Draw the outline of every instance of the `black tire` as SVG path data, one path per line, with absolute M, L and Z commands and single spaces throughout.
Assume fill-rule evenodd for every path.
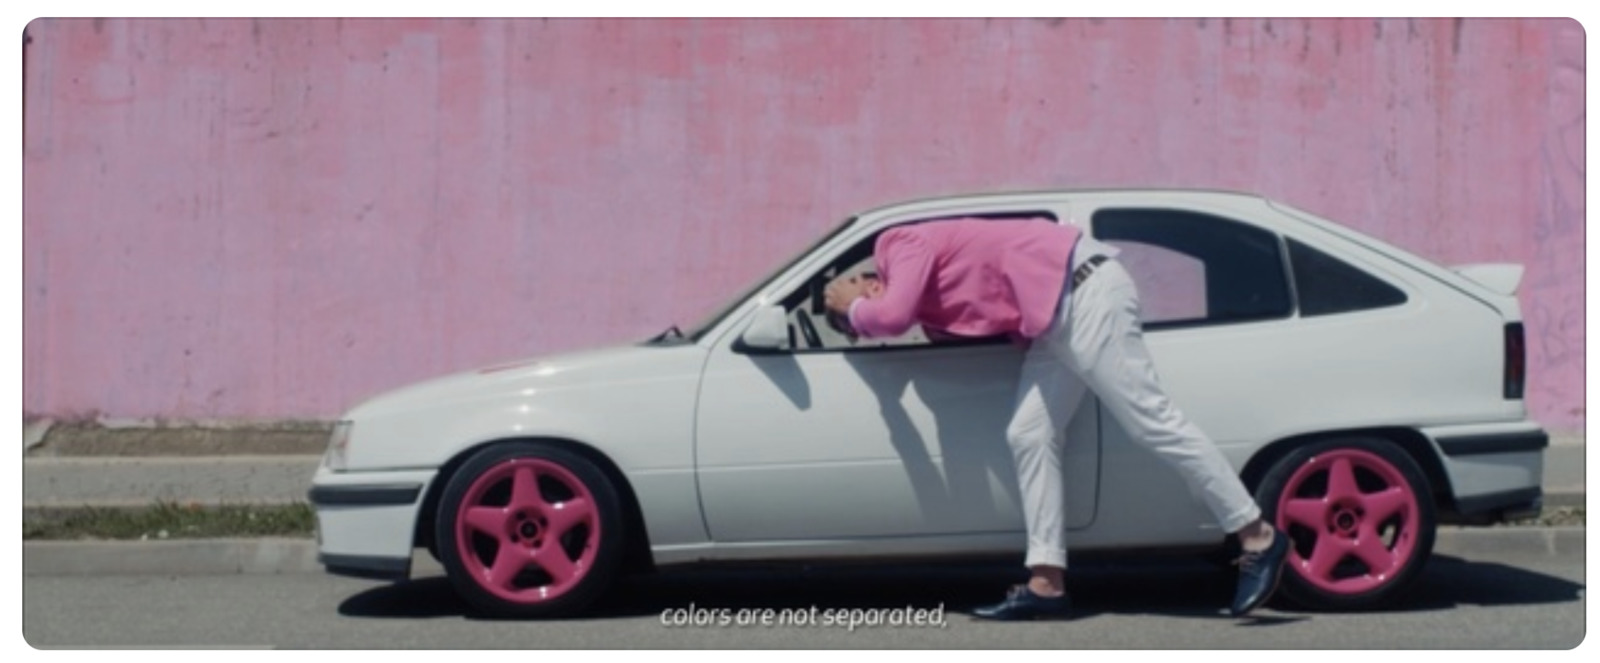
M 1391 441 L 1369 438 L 1319 440 L 1296 449 L 1276 462 L 1264 477 L 1255 495 L 1266 519 L 1281 532 L 1289 534 L 1292 546 L 1278 595 L 1302 607 L 1317 610 L 1355 610 L 1376 607 L 1401 595 L 1420 573 L 1432 553 L 1438 521 L 1429 483 L 1413 459 Z
M 549 443 L 508 441 L 475 453 L 450 479 L 442 493 L 437 514 L 434 546 L 454 588 L 470 605 L 490 616 L 523 618 L 563 617 L 579 613 L 602 595 L 616 576 L 627 536 L 616 489 L 601 470 L 584 457 Z

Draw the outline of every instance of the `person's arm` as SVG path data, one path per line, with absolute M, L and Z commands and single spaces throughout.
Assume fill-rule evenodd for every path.
M 855 299 L 848 308 L 851 325 L 861 336 L 870 338 L 898 336 L 907 332 L 916 322 L 916 314 L 923 294 L 931 276 L 934 262 L 931 247 L 917 234 L 890 231 L 881 238 L 875 250 L 875 257 L 884 280 L 882 293 L 877 297 L 863 297 Z

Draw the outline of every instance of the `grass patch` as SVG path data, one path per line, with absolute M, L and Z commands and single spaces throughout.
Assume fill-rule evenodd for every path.
M 315 515 L 310 505 L 302 503 L 283 505 L 208 505 L 159 502 L 151 506 L 132 508 L 96 507 L 49 509 L 24 509 L 23 540 L 68 540 L 91 539 L 141 540 L 260 537 L 310 537 L 314 535 Z
M 1510 522 L 1505 526 L 1519 527 L 1534 526 L 1557 527 L 1581 527 L 1586 526 L 1586 510 L 1582 507 L 1545 507 L 1538 517 Z

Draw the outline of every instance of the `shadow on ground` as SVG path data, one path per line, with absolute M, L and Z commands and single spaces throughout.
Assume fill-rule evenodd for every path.
M 718 609 L 767 608 L 779 609 L 930 608 L 941 606 L 957 620 L 976 607 L 999 600 L 1008 586 L 1025 580 L 1026 574 L 1014 565 L 990 563 L 843 566 L 839 567 L 757 566 L 682 569 L 622 580 L 582 618 L 589 619 L 653 617 L 680 608 Z M 1077 619 L 1100 614 L 1144 614 L 1229 620 L 1247 626 L 1269 626 L 1312 618 L 1315 614 L 1282 604 L 1244 621 L 1227 617 L 1225 607 L 1234 588 L 1230 567 L 1191 558 L 1155 558 L 1077 563 L 1068 575 Z M 1557 603 L 1581 600 L 1582 584 L 1504 564 L 1472 562 L 1452 557 L 1435 557 L 1405 596 L 1374 612 L 1447 610 L 1464 605 L 1476 606 Z M 345 600 L 338 609 L 345 616 L 372 618 L 405 618 L 454 617 L 483 618 L 457 595 L 446 578 L 435 576 L 369 589 Z

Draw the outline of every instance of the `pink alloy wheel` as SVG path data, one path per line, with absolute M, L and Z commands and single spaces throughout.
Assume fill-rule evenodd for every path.
M 592 568 L 602 534 L 593 496 L 586 485 L 562 465 L 543 459 L 519 457 L 494 466 L 475 479 L 468 489 L 458 512 L 455 540 L 463 563 L 477 584 L 495 596 L 514 603 L 535 604 L 555 599 L 572 589 Z
M 1417 496 L 1398 468 L 1378 455 L 1360 449 L 1337 449 L 1314 456 L 1294 471 L 1279 499 L 1277 525 L 1281 531 L 1288 532 L 1294 543 L 1287 563 L 1311 586 L 1331 594 L 1352 595 L 1373 590 L 1394 579 L 1416 552 L 1419 522 Z

